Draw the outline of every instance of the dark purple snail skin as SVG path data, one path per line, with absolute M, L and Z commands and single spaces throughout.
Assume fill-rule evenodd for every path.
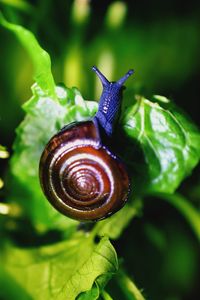
M 95 67 L 92 68 L 102 82 L 103 90 L 99 103 L 99 108 L 94 117 L 90 120 L 82 122 L 74 122 L 64 127 L 55 135 L 50 140 L 46 146 L 41 156 L 39 170 L 40 182 L 44 193 L 51 204 L 59 211 L 63 214 L 74 219 L 82 221 L 95 221 L 103 219 L 109 216 L 120 209 L 124 205 L 127 200 L 130 188 L 128 173 L 124 165 L 121 161 L 110 149 L 109 144 L 120 105 L 123 86 L 124 83 L 134 70 L 129 70 L 122 78 L 115 82 L 109 82 L 101 72 Z
M 103 88 L 102 94 L 99 101 L 99 108 L 95 116 L 99 123 L 104 129 L 105 133 L 106 131 L 107 136 L 111 136 L 113 132 L 114 123 L 120 106 L 122 95 L 123 84 L 128 78 L 130 76 L 133 74 L 133 70 L 129 70 L 125 75 L 117 81 L 115 82 L 109 82 L 101 72 L 94 66 L 93 69 L 96 73 L 100 79 L 102 84 Z

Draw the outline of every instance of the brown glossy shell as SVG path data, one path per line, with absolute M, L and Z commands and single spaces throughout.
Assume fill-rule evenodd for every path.
M 73 123 L 65 127 L 53 137 L 51 139 L 45 148 L 40 161 L 40 179 L 43 190 L 47 198 L 57 210 L 70 217 L 79 220 L 97 220 L 102 219 L 110 215 L 120 209 L 126 202 L 129 190 L 129 179 L 124 166 L 118 158 L 110 152 L 108 148 L 101 144 L 101 142 L 96 124 L 92 121 Z

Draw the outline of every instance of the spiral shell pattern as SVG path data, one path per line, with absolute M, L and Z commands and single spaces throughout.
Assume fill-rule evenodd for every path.
M 122 162 L 103 145 L 101 145 L 98 130 L 92 121 L 87 121 L 73 124 L 64 128 L 49 141 L 41 157 L 40 166 L 40 179 L 45 195 L 55 208 L 56 208 L 62 213 L 72 218 L 79 220 L 97 220 L 105 218 L 121 208 L 125 203 L 128 195 L 129 187 L 129 181 L 127 173 Z

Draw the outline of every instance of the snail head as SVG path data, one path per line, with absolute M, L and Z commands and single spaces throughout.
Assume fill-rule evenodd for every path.
M 101 126 L 105 131 L 108 136 L 112 136 L 111 135 L 113 131 L 113 125 L 114 123 L 120 108 L 121 99 L 122 93 L 122 89 L 123 91 L 125 81 L 132 75 L 134 71 L 131 69 L 121 78 L 117 81 L 111 82 L 102 74 L 96 66 L 93 66 L 92 70 L 95 71 L 95 72 L 101 81 L 103 88 L 103 89 L 99 102 L 99 108 L 95 116 Z

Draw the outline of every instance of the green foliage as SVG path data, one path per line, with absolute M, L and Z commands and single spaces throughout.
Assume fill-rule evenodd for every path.
M 138 199 L 134 199 L 134 201 L 127 203 L 124 208 L 119 211 L 109 218 L 97 223 L 95 227 L 94 226 L 94 231 L 100 236 L 107 236 L 112 239 L 118 239 L 121 235 L 123 231 L 129 224 L 134 217 L 140 215 L 141 211 L 142 204 L 140 200 Z
M 165 102 L 155 103 L 146 99 L 140 98 L 135 106 L 129 108 L 125 114 L 123 124 L 125 131 L 130 138 L 136 145 L 132 145 L 132 150 L 128 144 L 129 150 L 125 152 L 129 159 L 127 163 L 131 164 L 138 175 L 138 181 L 137 186 L 145 193 L 158 192 L 173 193 L 185 177 L 190 174 L 192 170 L 197 164 L 200 158 L 200 133 L 196 126 L 190 121 L 184 113 L 180 112 L 178 108 L 171 104 L 169 100 L 165 98 Z M 134 161 L 136 151 L 141 153 L 141 161 Z M 158 95 L 154 100 L 161 99 Z
M 61 243 L 29 250 L 16 248 L 10 245 L 6 247 L 2 257 L 1 266 L 4 272 L 4 276 L 10 276 L 16 284 L 23 288 L 24 294 L 21 295 L 20 288 L 16 290 L 17 298 L 22 299 L 57 299 L 62 300 L 66 299 L 71 300 L 75 299 L 80 293 L 91 289 L 94 281 L 97 280 L 100 275 L 105 274 L 101 283 L 102 286 L 117 270 L 117 258 L 115 250 L 107 238 L 103 238 L 96 246 L 91 236 L 86 236 L 82 233 L 76 235 L 68 241 L 61 242 Z M 5 299 L 13 299 L 9 294 Z
M 51 96 L 51 95 L 55 96 L 54 82 L 53 77 L 51 73 L 51 64 L 49 54 L 44 50 L 40 47 L 37 41 L 32 33 L 24 28 L 18 25 L 7 22 L 0 12 L 0 23 L 6 28 L 13 32 L 27 50 L 32 59 L 35 70 L 35 79 L 39 86 L 45 91 L 47 95 Z
M 50 137 L 65 125 L 75 121 L 86 120 L 94 115 L 98 106 L 97 102 L 84 100 L 79 91 L 75 88 L 69 89 L 63 85 L 55 85 L 51 69 L 51 62 L 48 53 L 41 48 L 33 34 L 21 26 L 10 23 L 0 14 L 0 24 L 13 33 L 29 53 L 33 63 L 35 83 L 32 87 L 32 98 L 22 106 L 25 113 L 24 119 L 17 129 L 17 135 L 13 148 L 7 185 L 8 191 L 6 197 L 8 204 L 17 204 L 22 212 L 19 220 L 11 220 L 11 228 L 14 222 L 14 234 L 17 230 L 18 222 L 27 222 L 38 239 L 36 245 L 30 249 L 22 243 L 17 245 L 6 234 L 10 229 L 10 220 L 2 225 L 5 236 L 1 243 L 0 281 L 0 297 L 7 300 L 15 298 L 21 299 L 98 300 L 122 299 L 144 300 L 144 297 L 123 267 L 118 268 L 118 259 L 114 248 L 108 239 L 122 239 L 125 228 L 132 226 L 132 219 L 141 215 L 146 201 L 144 195 L 165 200 L 177 209 L 185 217 L 199 241 L 200 233 L 200 216 L 195 207 L 182 196 L 174 193 L 181 183 L 192 171 L 199 161 L 200 157 L 200 131 L 183 112 L 166 98 L 161 96 L 154 96 L 150 101 L 141 96 L 136 96 L 136 104 L 129 104 L 127 109 L 123 109 L 119 123 L 121 130 L 116 132 L 121 143 L 116 148 L 123 157 L 130 171 L 132 184 L 131 188 L 132 192 L 129 201 L 123 209 L 109 218 L 97 223 L 86 233 L 79 228 L 89 229 L 83 224 L 78 227 L 79 223 L 63 216 L 52 208 L 44 196 L 39 185 L 38 172 L 39 159 L 44 148 Z M 167 281 L 169 276 L 171 283 L 178 277 L 177 284 L 181 288 L 187 284 L 188 273 L 192 277 L 195 272 L 196 255 L 189 249 L 182 252 L 183 261 L 186 257 L 185 264 L 177 259 L 185 240 L 179 240 L 176 230 L 174 236 L 169 237 L 176 240 L 169 249 L 164 265 L 165 275 L 161 269 L 162 277 Z M 163 233 L 148 224 L 146 232 L 149 238 L 156 249 L 166 254 L 166 243 Z M 61 234 L 61 242 L 55 240 L 53 244 L 41 246 L 39 242 L 41 235 L 50 234 L 53 230 Z M 130 235 L 126 246 L 130 248 L 128 253 L 132 257 L 132 247 L 137 249 L 136 244 L 129 244 Z M 170 273 L 172 265 L 170 261 L 174 264 L 177 276 L 173 277 Z M 5 149 L 0 147 L 0 156 L 5 155 Z M 192 264 L 188 264 L 190 255 L 193 257 Z M 191 285 L 188 279 L 188 290 Z M 128 265 L 125 258 L 123 264 Z M 159 295 L 159 299 L 167 299 Z M 24 6 L 26 1 L 20 1 Z

